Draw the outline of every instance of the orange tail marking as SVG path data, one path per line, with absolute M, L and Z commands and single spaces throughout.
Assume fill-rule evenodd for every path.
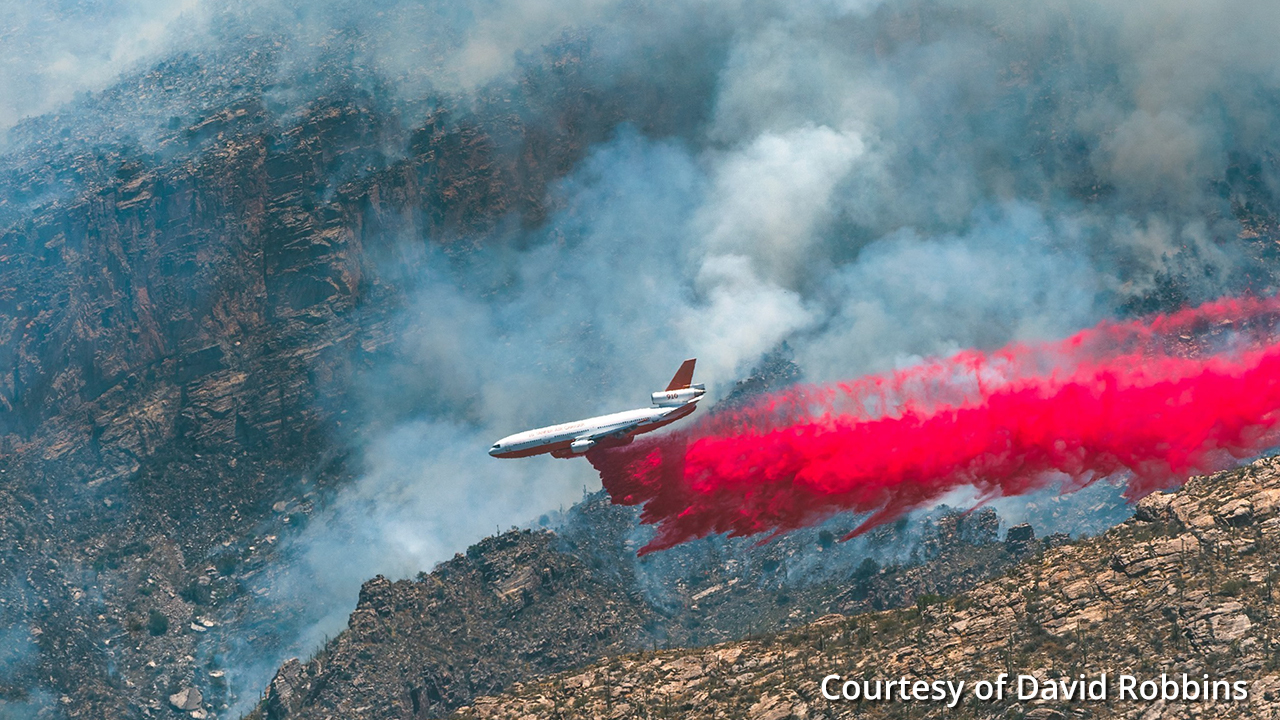
M 680 390 L 690 386 L 692 380 L 696 358 L 692 358 L 684 361 L 676 373 L 667 387 L 666 391 Z

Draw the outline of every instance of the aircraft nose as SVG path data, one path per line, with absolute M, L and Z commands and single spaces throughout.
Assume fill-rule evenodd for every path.
M 488 453 L 491 456 L 496 456 L 500 451 L 500 444 L 495 443 L 489 450 Z

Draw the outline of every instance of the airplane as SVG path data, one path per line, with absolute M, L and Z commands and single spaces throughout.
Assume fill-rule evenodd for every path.
M 705 385 L 691 383 L 696 359 L 685 360 L 664 391 L 651 393 L 651 400 L 654 407 L 631 410 L 530 430 L 505 437 L 493 444 L 489 450 L 491 456 L 499 458 L 519 458 L 548 453 L 557 458 L 568 458 L 582 455 L 595 448 L 617 447 L 631 443 L 636 435 L 653 431 L 693 413 L 705 392 Z

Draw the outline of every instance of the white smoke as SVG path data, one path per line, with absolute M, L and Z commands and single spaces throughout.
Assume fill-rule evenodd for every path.
M 994 2 L 701 6 L 713 19 L 734 21 L 719 67 L 690 69 L 717 75 L 710 120 L 693 138 L 651 139 L 629 129 L 596 150 L 556 189 L 558 214 L 507 249 L 490 251 L 482 267 L 430 260 L 408 315 L 396 378 L 418 371 L 418 398 L 385 436 L 366 447 L 371 471 L 333 504 L 332 523 L 359 507 L 359 545 L 390 549 L 381 561 L 371 549 L 362 575 L 425 568 L 501 524 L 526 520 L 567 501 L 591 478 L 580 466 L 545 459 L 509 466 L 481 455 L 493 438 L 524 428 L 634 405 L 686 356 L 701 357 L 700 379 L 724 383 L 784 339 L 812 379 L 840 379 L 967 347 L 1061 336 L 1112 312 L 1119 300 L 1149 290 L 1172 256 L 1193 246 L 1197 262 L 1224 276 L 1240 261 L 1221 241 L 1224 230 L 1201 217 L 1222 207 L 1205 185 L 1226 168 L 1225 125 L 1239 124 L 1266 138 L 1243 94 L 1226 121 L 1205 115 L 1201 103 L 1227 83 L 1228 69 L 1245 74 L 1238 88 L 1277 82 L 1269 67 L 1224 41 L 1201 39 L 1206 3 L 1142 3 L 1122 9 L 1081 0 L 1022 11 Z M 516 51 L 551 39 L 555 30 L 598 28 L 612 63 L 647 51 L 608 20 L 614 4 L 586 1 L 545 13 L 530 3 L 479 16 L 459 45 L 471 84 L 510 69 Z M 1110 183 L 1123 205 L 1073 199 L 1067 181 Z M 1170 81 L 1167 72 L 1190 70 L 1187 52 L 1217 68 L 1197 68 L 1187 87 Z M 1045 139 L 1054 133 L 1080 136 L 1083 146 L 1071 156 Z M 1152 15 L 1167 11 L 1163 36 L 1139 32 Z M 683 41 L 681 12 L 660 30 Z M 443 479 L 474 492 L 440 493 L 432 484 Z M 334 594 L 350 597 L 359 578 L 352 576 Z M 403 442 L 418 435 L 447 441 Z M 304 536 L 302 547 L 325 547 Z
M 200 32 L 208 18 L 203 0 L 134 0 L 127 2 L 74 3 L 10 0 L 0 5 L 0 113 L 0 132 L 26 117 L 53 110 L 80 93 L 101 90 L 126 72 L 175 48 Z

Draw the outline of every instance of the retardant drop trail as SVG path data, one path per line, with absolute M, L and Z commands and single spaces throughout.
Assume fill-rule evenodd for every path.
M 765 398 L 745 411 L 711 416 L 683 431 L 588 455 L 616 504 L 643 505 L 642 522 L 657 524 L 657 533 L 641 554 L 718 532 L 738 536 L 779 533 L 815 524 L 839 512 L 870 513 L 852 536 L 934 501 L 957 487 L 974 486 L 984 499 L 1019 495 L 1057 483 L 1067 493 L 1105 477 L 1125 474 L 1129 499 L 1183 483 L 1191 475 L 1224 469 L 1277 443 L 1280 427 L 1280 298 L 1224 300 L 1144 321 L 1104 323 L 1060 342 L 1011 346 L 992 353 L 970 351 L 898 372 L 829 386 L 800 388 Z

